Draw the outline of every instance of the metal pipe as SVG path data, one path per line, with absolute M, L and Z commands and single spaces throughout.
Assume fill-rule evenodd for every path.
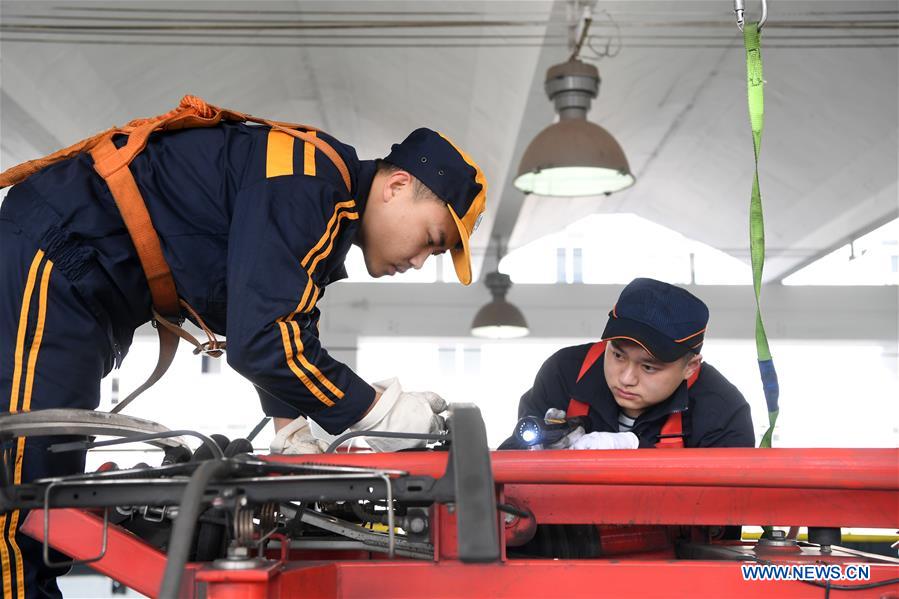
M 899 490 L 897 468 L 899 449 L 836 449 L 826 448 L 804 449 L 705 448 L 700 451 L 692 449 L 603 451 L 504 451 L 490 452 L 496 484 L 531 483 L 562 484 L 667 485 L 788 488 Z M 311 463 L 405 470 L 414 475 L 440 476 L 446 471 L 447 454 L 440 452 L 404 452 L 400 453 L 364 453 L 335 455 L 261 456 L 266 461 L 284 463 Z

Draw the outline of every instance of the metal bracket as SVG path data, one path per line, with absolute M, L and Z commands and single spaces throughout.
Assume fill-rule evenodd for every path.
M 65 560 L 58 562 L 51 561 L 49 554 L 50 545 L 49 541 L 50 537 L 50 516 L 49 499 L 54 488 L 60 486 L 65 486 L 67 481 L 54 481 L 47 486 L 44 497 L 43 518 L 43 535 L 42 554 L 44 564 L 49 567 L 69 567 L 75 565 L 92 563 L 100 560 L 107 554 L 108 544 L 109 508 L 104 508 L 104 514 L 101 549 L 99 555 L 91 558 L 80 560 Z

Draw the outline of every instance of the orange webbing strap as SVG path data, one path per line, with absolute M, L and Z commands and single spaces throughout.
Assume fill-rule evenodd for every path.
M 586 373 L 604 353 L 606 346 L 606 341 L 601 341 L 592 345 L 589 349 L 582 363 L 576 382 L 580 381 Z M 566 413 L 567 418 L 587 416 L 589 412 L 589 405 L 571 397 L 569 403 Z
M 52 164 L 71 158 L 83 152 L 88 151 L 102 138 L 110 136 L 116 132 L 115 127 L 73 144 L 44 157 L 25 162 L 10 168 L 0 174 L 0 189 L 20 183 L 33 174 Z
M 180 312 L 177 292 L 171 272 L 163 256 L 160 242 L 140 192 L 128 166 L 124 164 L 118 168 L 102 173 L 119 210 L 136 250 L 150 289 L 154 312 L 159 311 L 169 317 L 177 317 Z M 177 348 L 179 338 L 165 328 L 157 326 L 159 341 L 159 357 L 153 372 L 146 381 L 113 408 L 112 412 L 119 412 L 138 396 L 162 377 L 173 361 Z M 117 151 L 109 135 L 96 144 L 90 152 L 96 165 L 115 157 Z
M 148 281 L 153 305 L 157 311 L 168 317 L 176 317 L 180 312 L 177 291 L 168 265 L 163 255 L 159 238 L 133 176 L 126 163 L 117 168 L 100 170 L 100 165 L 109 164 L 117 151 L 111 139 L 107 137 L 99 142 L 90 152 L 100 173 L 106 181 L 137 251 L 140 262 Z
M 98 173 L 112 172 L 131 162 L 145 147 L 150 135 L 155 131 L 214 126 L 223 120 L 264 124 L 313 145 L 331 160 L 340 174 L 348 191 L 352 190 L 348 167 L 338 153 L 325 140 L 296 129 L 319 132 L 316 128 L 305 125 L 265 119 L 211 105 L 198 97 L 185 95 L 176 109 L 157 117 L 133 120 L 123 127 L 114 127 L 47 156 L 22 163 L 0 173 L 0 189 L 17 184 L 43 168 L 91 150 L 102 141 L 111 139 L 114 134 L 124 134 L 129 136 L 128 144 L 107 158 L 109 162 L 97 167 Z
M 676 412 L 669 415 L 660 432 L 660 437 L 655 446 L 657 448 L 685 448 L 684 438 L 683 421 L 682 412 Z M 687 385 L 688 389 L 692 387 L 698 379 L 701 368 L 701 363 L 696 371 L 687 379 Z
M 655 445 L 656 448 L 685 448 L 684 440 L 682 412 L 676 412 L 669 415 L 660 432 L 660 436 L 658 441 Z

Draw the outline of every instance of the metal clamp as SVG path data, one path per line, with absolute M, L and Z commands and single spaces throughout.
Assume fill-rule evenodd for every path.
M 734 12 L 736 16 L 736 22 L 738 29 L 742 32 L 744 28 L 744 11 L 745 13 L 744 4 L 745 0 L 734 0 Z M 767 20 L 767 0 L 761 0 L 761 6 L 762 10 L 761 17 L 758 23 L 758 29 L 761 30 Z
M 58 562 L 54 562 L 50 560 L 49 552 L 50 546 L 49 540 L 50 534 L 50 512 L 49 501 L 53 488 L 60 486 L 65 486 L 67 481 L 52 481 L 45 490 L 43 512 L 43 538 L 42 555 L 44 564 L 49 567 L 69 567 L 75 565 L 92 563 L 101 560 L 106 554 L 108 547 L 108 541 L 109 509 L 104 507 L 103 533 L 100 554 L 91 558 L 80 560 L 65 560 Z

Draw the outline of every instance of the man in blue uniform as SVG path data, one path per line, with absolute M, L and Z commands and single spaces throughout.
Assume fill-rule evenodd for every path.
M 652 279 L 637 278 L 625 287 L 611 312 L 600 343 L 563 348 L 547 359 L 537 374 L 533 387 L 521 397 L 518 417 L 581 417 L 585 423 L 550 448 L 597 449 L 624 449 L 651 447 L 753 447 L 755 441 L 749 405 L 738 390 L 711 365 L 703 362 L 700 353 L 710 312 L 704 303 L 684 289 Z M 513 436 L 501 446 L 510 449 L 518 446 Z
M 331 434 L 348 429 L 435 433 L 443 422 L 437 415 L 446 405 L 433 394 L 405 394 L 397 383 L 377 390 L 330 356 L 318 340 L 319 301 L 327 285 L 346 276 L 343 261 L 352 243 L 361 246 L 368 272 L 376 278 L 420 267 L 430 255 L 450 251 L 461 283 L 471 283 L 469 240 L 485 207 L 486 181 L 478 164 L 443 135 L 428 129 L 415 130 L 382 161 L 358 160 L 354 149 L 321 132 L 309 131 L 305 142 L 276 128 L 223 121 L 215 126 L 155 133 L 129 166 L 180 298 L 194 310 L 182 314 L 227 337 L 227 362 L 257 386 L 265 413 L 278 419 L 279 426 L 306 414 Z M 138 252 L 107 182 L 96 173 L 93 155 L 83 153 L 41 169 L 11 189 L 0 209 L 0 411 L 18 412 L 60 407 L 94 409 L 99 405 L 99 381 L 126 356 L 135 328 L 152 319 L 150 289 Z M 60 596 L 53 571 L 43 567 L 39 544 L 19 533 L 22 513 L 0 514 L 0 558 L 4 597 Z M 4 450 L 13 483 L 81 471 L 84 466 L 84 453 L 48 454 L 45 448 L 59 438 L 22 438 Z M 337 152 L 337 161 L 321 150 L 321 141 Z M 386 444 L 380 449 L 399 449 L 414 442 Z M 125 138 L 111 139 L 121 149 Z

